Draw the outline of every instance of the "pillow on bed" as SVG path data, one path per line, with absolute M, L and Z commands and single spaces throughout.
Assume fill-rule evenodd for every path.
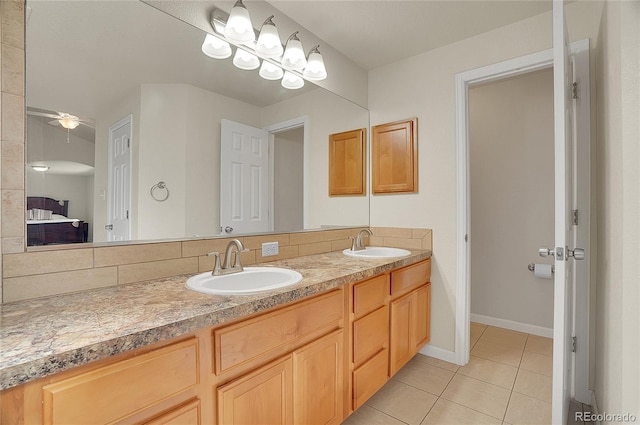
M 57 214 L 52 214 L 51 219 L 55 220 L 58 219 L 67 219 L 67 217 L 63 215 Z

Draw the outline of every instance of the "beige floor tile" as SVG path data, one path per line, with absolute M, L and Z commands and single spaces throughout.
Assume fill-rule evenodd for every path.
M 519 369 L 513 390 L 519 393 L 533 397 L 548 403 L 552 403 L 552 378 L 548 376 L 532 372 L 523 369 Z
M 383 413 L 371 407 L 364 405 L 357 410 L 342 423 L 344 425 L 404 425 L 402 422 Z
M 413 358 L 417 361 L 419 361 L 448 370 L 454 372 L 456 372 L 459 368 L 459 366 L 453 363 L 451 363 L 422 354 L 418 354 Z
M 458 370 L 458 374 L 467 376 L 511 390 L 514 384 L 518 370 L 516 367 L 511 366 L 501 363 L 479 357 L 471 356 L 468 364 Z
M 483 333 L 480 340 L 487 341 L 514 348 L 524 349 L 528 335 L 524 333 L 496 327 L 492 326 L 488 326 Z
M 451 381 L 442 395 L 443 398 L 496 418 L 502 420 L 509 401 L 509 397 L 511 392 L 507 389 L 472 378 L 457 374 Z
M 511 345 L 504 345 L 497 343 L 483 340 L 481 337 L 480 339 L 471 351 L 471 355 L 484 358 L 516 367 L 520 366 L 520 361 L 522 357 L 523 347 L 521 348 L 515 347 Z
M 472 322 L 470 325 L 470 348 L 473 348 L 476 343 L 483 333 L 487 326 L 485 325 L 474 323 Z
M 413 359 L 394 376 L 394 379 L 422 390 L 438 396 L 442 393 L 451 379 L 454 375 L 453 372 Z
M 440 398 L 433 407 L 421 425 L 500 425 L 502 421 L 474 410 L 449 401 L 444 399 Z
M 386 414 L 411 425 L 418 425 L 423 420 L 439 397 L 395 380 L 391 380 L 376 393 L 366 404 Z
M 524 395 L 514 392 L 511 397 L 504 420 L 511 424 L 516 425 L 547 425 L 551 423 L 551 404 L 542 401 L 535 398 Z
M 520 368 L 526 370 L 537 373 L 552 377 L 552 356 L 548 356 L 540 354 L 529 352 L 525 352 L 522 357 Z
M 552 351 L 553 341 L 551 338 L 547 338 L 534 335 L 529 335 L 527 341 L 525 348 L 525 351 L 532 352 L 545 355 L 552 356 Z

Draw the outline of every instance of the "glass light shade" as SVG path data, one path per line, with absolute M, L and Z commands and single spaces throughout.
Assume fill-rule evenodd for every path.
M 204 41 L 202 45 L 202 52 L 206 55 L 212 58 L 217 59 L 225 59 L 231 56 L 232 52 L 230 44 L 223 40 L 210 34 L 207 34 Z
M 283 66 L 291 69 L 300 71 L 306 66 L 307 62 L 302 46 L 301 42 L 297 36 L 297 32 L 294 32 L 289 38 L 286 45 L 283 56 L 282 61 Z
M 272 20 L 274 16 L 270 16 L 264 23 L 259 34 L 255 50 L 265 57 L 272 58 L 281 56 L 283 53 L 283 49 L 277 29 Z
M 49 167 L 45 165 L 32 165 L 31 168 L 35 171 L 41 172 L 45 172 L 49 170 L 50 167 Z
M 281 84 L 284 88 L 291 89 L 298 89 L 304 87 L 304 80 L 298 76 L 290 72 L 284 72 L 284 76 L 282 80 Z
M 285 72 L 279 67 L 265 60 L 263 61 L 260 69 L 259 74 L 262 78 L 269 80 L 277 80 L 282 78 Z
M 242 0 L 238 0 L 232 9 L 224 29 L 224 33 L 225 37 L 234 42 L 239 43 L 246 43 L 255 40 L 255 34 L 248 10 L 246 8 L 242 2 Z
M 79 124 L 79 120 L 77 117 L 73 116 L 65 116 L 57 121 L 61 124 L 61 126 L 65 128 L 66 129 L 75 129 Z
M 326 79 L 327 75 L 326 69 L 324 63 L 323 58 L 318 49 L 318 45 L 311 50 L 309 55 L 307 65 L 304 70 L 303 75 L 306 79 L 310 80 L 315 81 Z
M 238 48 L 234 56 L 233 60 L 233 64 L 237 67 L 244 70 L 252 70 L 256 69 L 260 66 L 260 62 L 258 57 L 242 49 Z

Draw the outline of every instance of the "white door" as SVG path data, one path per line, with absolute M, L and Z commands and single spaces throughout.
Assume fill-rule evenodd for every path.
M 221 232 L 227 234 L 265 232 L 270 230 L 269 209 L 269 136 L 267 131 L 228 120 L 221 120 L 221 161 L 220 214 Z
M 130 234 L 131 198 L 131 116 L 129 116 L 110 127 L 109 134 L 109 173 L 108 196 L 108 212 L 106 229 L 108 241 L 122 241 L 132 239 Z
M 572 361 L 573 295 L 574 269 L 573 265 L 574 255 L 578 250 L 574 247 L 574 230 L 572 214 L 573 204 L 573 148 L 572 85 L 573 79 L 564 12 L 564 0 L 554 0 L 553 5 L 554 94 L 555 182 L 555 238 L 554 247 L 549 248 L 555 256 L 554 297 L 553 379 L 552 392 L 552 424 L 566 424 L 571 394 Z

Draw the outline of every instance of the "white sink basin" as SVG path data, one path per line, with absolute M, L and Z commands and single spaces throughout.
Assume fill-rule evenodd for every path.
M 189 278 L 186 284 L 187 288 L 202 293 L 218 295 L 238 295 L 249 294 L 277 289 L 296 284 L 302 280 L 302 275 L 296 271 L 288 269 L 272 267 L 245 267 L 243 272 L 217 276 L 213 276 L 210 272 L 203 273 Z
M 355 257 L 368 258 L 382 258 L 401 257 L 405 256 L 410 255 L 410 251 L 404 249 L 388 247 L 367 247 L 364 250 L 354 251 L 350 249 L 346 249 L 342 252 L 346 255 Z

